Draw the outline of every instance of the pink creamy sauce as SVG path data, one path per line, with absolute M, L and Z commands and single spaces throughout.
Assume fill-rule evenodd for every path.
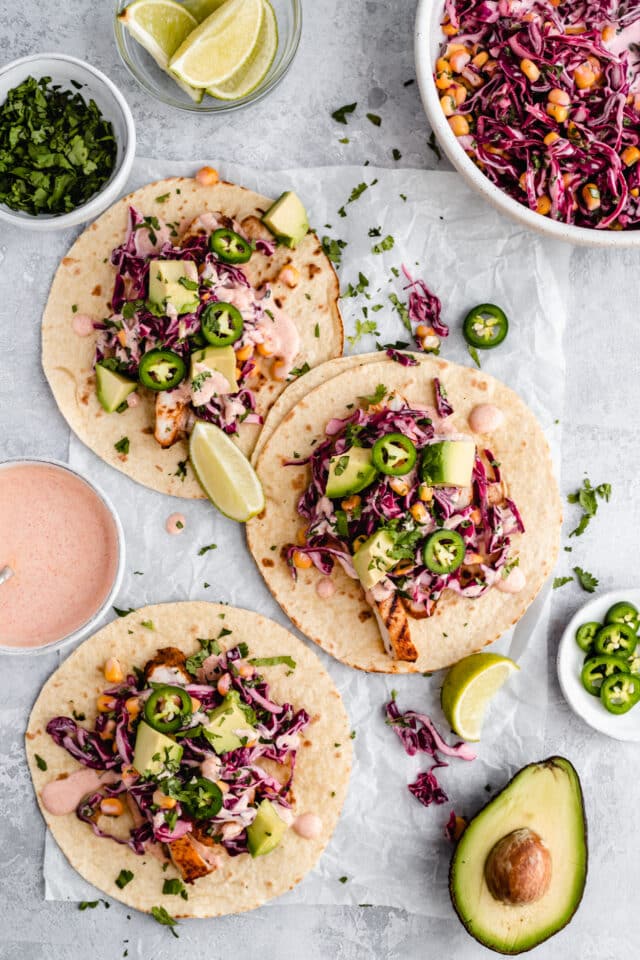
M 165 523 L 166 532 L 172 535 L 177 535 L 182 533 L 186 524 L 185 516 L 180 513 L 174 513 L 168 517 Z
M 261 325 L 261 329 L 264 334 L 266 343 L 273 352 L 274 356 L 282 362 L 282 377 L 284 378 L 290 373 L 300 349 L 300 336 L 296 325 L 285 312 L 277 308 L 274 304 L 270 304 L 268 308 L 273 315 L 273 319 L 267 316 Z
M 519 567 L 514 567 L 506 578 L 499 576 L 495 583 L 498 590 L 510 594 L 517 594 L 525 587 L 526 581 L 525 575 Z
M 322 599 L 328 599 L 334 594 L 336 589 L 335 585 L 331 579 L 327 577 L 324 577 L 316 583 L 316 589 L 317 595 Z
M 637 60 L 637 54 L 631 50 L 632 47 L 640 45 L 640 20 L 638 20 L 621 31 L 610 41 L 606 45 L 611 52 L 618 56 L 629 50 L 629 62 L 633 65 Z M 640 92 L 640 70 L 637 70 L 630 86 L 630 90 L 635 93 Z
M 96 613 L 105 600 L 115 580 L 118 563 L 118 537 L 114 520 L 102 501 L 87 483 L 64 468 L 48 464 L 9 464 L 0 470 L 0 566 L 10 565 L 15 575 L 0 586 L 0 644 L 18 647 L 38 647 L 64 638 L 79 628 Z
M 293 830 L 301 837 L 305 839 L 314 839 L 320 836 L 322 829 L 322 821 L 320 817 L 312 813 L 305 813 L 298 816 L 293 823 Z
M 498 429 L 504 423 L 504 412 L 494 405 L 490 404 L 481 404 L 474 407 L 469 416 L 468 420 L 470 428 L 474 433 L 483 434 L 488 434 L 493 432 Z
M 105 784 L 113 783 L 120 779 L 119 775 L 111 771 L 101 772 L 89 768 L 78 770 L 63 778 L 53 780 L 46 784 L 41 793 L 42 802 L 47 811 L 54 815 L 64 815 L 72 813 L 85 796 L 96 791 Z
M 72 327 L 75 334 L 81 337 L 85 337 L 94 333 L 93 318 L 85 314 L 77 314 L 73 316 Z

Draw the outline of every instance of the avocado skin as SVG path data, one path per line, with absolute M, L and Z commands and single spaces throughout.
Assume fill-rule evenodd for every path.
M 571 921 L 575 915 L 582 901 L 588 873 L 588 827 L 581 782 L 577 772 L 570 761 L 563 757 L 555 755 L 544 760 L 529 764 L 518 770 L 505 786 L 481 808 L 476 813 L 468 823 L 467 827 L 491 804 L 508 791 L 516 778 L 528 770 L 536 767 L 557 766 L 574 778 L 577 789 L 576 798 L 579 802 L 583 825 L 585 854 L 584 858 L 585 868 L 585 876 L 582 888 L 569 915 L 555 930 L 529 946 L 521 949 L 507 949 L 503 946 L 499 946 L 479 937 L 471 928 L 470 924 L 462 915 L 457 906 L 455 889 L 456 845 L 451 859 L 449 873 L 449 891 L 452 904 L 458 918 L 471 937 L 483 946 L 499 954 L 511 956 L 529 952 L 565 928 Z

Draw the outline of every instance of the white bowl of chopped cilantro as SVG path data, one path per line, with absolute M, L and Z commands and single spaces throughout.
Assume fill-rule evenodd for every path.
M 415 57 L 417 78 L 427 118 L 442 149 L 466 181 L 498 209 L 529 228 L 579 245 L 605 247 L 640 247 L 640 59 L 636 42 L 640 28 L 640 5 L 615 2 L 588 6 L 578 0 L 540 0 L 534 11 L 528 4 L 471 4 L 462 0 L 419 0 L 415 26 Z
M 132 114 L 125 99 L 108 77 L 86 62 L 64 54 L 46 53 L 21 58 L 0 68 L 0 219 L 16 226 L 45 231 L 77 225 L 95 218 L 121 195 L 129 175 L 135 154 L 136 138 Z

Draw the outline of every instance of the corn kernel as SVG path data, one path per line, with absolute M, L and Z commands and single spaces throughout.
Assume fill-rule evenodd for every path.
M 588 210 L 593 211 L 599 208 L 601 204 L 601 198 L 599 189 L 595 183 L 587 183 L 582 190 L 582 198 Z
M 476 68 L 481 69 L 486 64 L 489 59 L 489 54 L 485 51 L 479 53 L 472 59 L 472 63 Z
M 115 817 L 120 816 L 124 813 L 124 806 L 121 800 L 117 797 L 105 797 L 100 802 L 100 810 L 102 814 Z
M 426 502 L 431 502 L 433 499 L 433 490 L 429 485 L 425 483 L 421 483 L 419 489 L 419 497 L 421 501 Z
M 175 798 L 166 795 L 160 790 L 158 789 L 154 791 L 152 798 L 152 802 L 157 806 L 163 809 L 173 809 L 176 805 L 177 802 Z
M 555 131 L 551 131 L 550 133 L 545 136 L 543 140 L 544 144 L 548 146 L 560 139 L 560 135 Z
M 231 684 L 231 678 L 229 673 L 224 673 L 220 678 L 217 683 L 217 691 L 221 696 L 225 696 L 229 691 Z
M 436 71 L 439 72 L 450 71 L 450 66 L 449 61 L 444 57 L 439 57 L 436 62 Z
M 121 328 L 118 332 L 116 336 L 121 346 L 126 347 L 127 341 L 127 335 L 125 330 Z
M 251 664 L 247 663 L 241 663 L 238 668 L 238 672 L 241 678 L 245 679 L 249 679 L 253 677 L 255 672 L 255 668 Z
M 552 102 L 547 104 L 546 111 L 549 115 L 559 123 L 564 123 L 569 118 L 569 106 L 563 106 Z
M 430 515 L 422 502 L 416 502 L 410 508 L 410 512 L 412 516 L 417 523 L 424 523 L 428 521 L 430 517 Z
M 292 264 L 288 262 L 280 271 L 278 275 L 278 280 L 285 284 L 287 286 L 292 289 L 296 287 L 300 280 L 300 274 L 296 267 Z
M 236 352 L 236 360 L 243 363 L 250 359 L 253 354 L 253 344 L 247 344 Z
M 228 792 L 230 788 L 228 783 L 222 780 L 218 780 L 217 782 L 216 780 L 216 785 L 218 786 L 222 793 L 224 793 Z
M 129 697 L 125 702 L 125 707 L 131 718 L 137 716 L 140 712 L 141 708 L 140 701 L 138 697 Z
M 357 495 L 353 495 L 341 501 L 341 505 L 342 509 L 348 512 L 355 510 L 360 506 L 361 502 L 361 497 Z
M 450 24 L 445 24 L 442 28 L 443 33 L 447 36 L 451 37 L 458 34 L 458 29 L 449 23 Z
M 279 381 L 283 381 L 287 378 L 288 374 L 287 364 L 283 360 L 278 360 L 272 365 L 271 372 L 273 379 Z
M 616 35 L 616 28 L 612 25 L 608 25 L 603 28 L 602 33 L 602 38 L 605 43 L 612 41 Z
M 97 708 L 98 712 L 109 712 L 114 710 L 117 702 L 115 698 L 105 694 L 101 694 L 97 699 Z
M 543 195 L 538 198 L 536 206 L 536 212 L 544 216 L 546 216 L 550 212 L 552 205 L 551 198 L 547 195 Z
M 540 71 L 536 64 L 529 59 L 525 58 L 520 61 L 520 68 L 523 74 L 532 82 L 536 82 L 540 77 Z
M 629 167 L 634 165 L 640 158 L 640 149 L 634 146 L 629 146 L 621 153 L 621 158 L 625 166 Z
M 580 89 L 587 89 L 593 86 L 596 81 L 596 75 L 588 64 L 584 63 L 575 69 L 573 75 L 576 85 Z
M 448 122 L 455 136 L 459 137 L 467 135 L 470 131 L 469 124 L 466 118 L 461 116 L 451 116 Z
M 219 182 L 219 175 L 216 169 L 209 166 L 204 166 L 196 173 L 195 178 L 198 183 L 203 186 L 213 186 Z
M 640 195 L 640 188 L 636 187 L 630 189 L 630 193 L 634 198 L 638 198 Z
M 434 331 L 433 328 L 424 324 L 419 324 L 416 328 L 415 333 L 418 338 L 433 335 Z
M 236 365 L 235 370 L 235 377 L 238 382 L 242 376 L 242 368 Z
M 409 483 L 400 477 L 391 477 L 389 480 L 389 487 L 399 496 L 406 496 L 409 491 Z
M 444 114 L 448 117 L 452 116 L 456 109 L 456 105 L 455 98 L 449 94 L 446 94 L 440 98 L 440 104 L 442 108 Z
M 403 560 L 394 567 L 393 570 L 394 575 L 402 576 L 408 574 L 412 570 L 414 565 L 412 561 L 407 560 Z
M 564 90 L 560 88 L 553 88 L 548 95 L 548 102 L 562 106 L 568 106 L 572 103 L 569 94 Z
M 446 53 L 446 57 L 450 58 L 452 54 L 456 53 L 461 51 L 466 52 L 467 48 L 464 43 L 456 42 L 451 42 L 447 44 Z
M 439 71 L 436 76 L 436 87 L 440 90 L 444 91 L 450 88 L 453 82 L 453 73 L 449 70 L 444 71 Z
M 113 657 L 107 660 L 104 667 L 104 675 L 106 680 L 111 683 L 120 683 L 124 678 L 124 672 L 120 662 L 117 658 Z
M 312 560 L 308 555 L 296 550 L 293 555 L 293 562 L 294 566 L 298 569 L 309 569 L 313 564 Z
M 467 89 L 461 84 L 453 84 L 450 88 L 449 93 L 453 96 L 457 106 L 461 106 L 465 100 L 468 94 Z
M 527 179 L 527 174 L 528 173 L 524 172 L 520 175 L 519 179 L 519 183 L 520 187 L 523 191 L 526 191 L 527 187 L 526 181 Z
M 257 344 L 257 352 L 263 357 L 267 358 L 273 356 L 274 351 L 267 342 Z
M 200 709 L 201 705 L 201 701 L 195 696 L 190 696 L 191 704 L 191 709 L 194 714 Z

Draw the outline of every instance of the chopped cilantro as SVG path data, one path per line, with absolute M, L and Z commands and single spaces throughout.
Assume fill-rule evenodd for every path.
M 347 115 L 353 113 L 357 106 L 357 102 L 345 105 L 332 112 L 331 116 L 335 121 L 347 125 Z
M 294 367 L 290 372 L 290 377 L 298 377 L 302 376 L 310 371 L 310 367 L 309 363 L 305 361 L 303 365 L 299 367 Z
M 435 133 L 431 131 L 427 144 L 430 150 L 434 153 L 436 157 L 438 162 L 442 159 L 442 155 L 441 150 L 436 140 Z
M 389 299 L 399 316 L 405 328 L 406 328 L 410 334 L 412 330 L 408 310 L 405 304 L 401 302 L 396 294 L 394 293 L 389 294 Z
M 115 450 L 119 453 L 126 455 L 129 453 L 130 446 L 130 442 L 128 436 L 124 436 L 119 440 L 114 445 Z
M 359 396 L 358 399 L 366 403 L 367 406 L 377 404 L 381 402 L 387 394 L 387 387 L 383 384 L 378 384 L 375 391 L 372 395 Z
M 160 203 L 164 203 L 169 198 L 170 194 L 170 191 L 166 193 L 161 195 L 155 198 L 155 202 Z
M 364 182 L 360 182 L 357 186 L 353 188 L 347 202 L 351 203 L 358 199 L 368 188 L 368 184 Z
M 387 235 L 380 243 L 376 244 L 372 247 L 372 254 L 380 254 L 383 252 L 391 250 L 393 247 L 395 242 L 393 236 Z
M 343 876 L 339 878 L 339 882 L 343 884 L 344 884 L 348 881 L 348 877 L 347 876 Z
M 347 336 L 347 341 L 354 347 L 364 335 L 377 335 L 378 332 L 375 320 L 364 320 L 356 319 L 356 329 L 353 336 Z
M 251 658 L 248 662 L 255 666 L 273 666 L 283 664 L 287 665 L 293 671 L 296 667 L 296 661 L 291 657 L 287 655 L 279 655 L 281 656 L 276 656 L 260 658 Z
M 392 157 L 394 161 L 398 161 L 401 159 L 402 155 L 399 149 L 397 148 L 393 148 L 392 153 Z
M 114 606 L 113 609 L 118 617 L 127 617 L 130 613 L 134 612 L 134 608 L 125 609 L 121 609 Z
M 173 928 L 177 925 L 177 921 L 168 913 L 164 907 L 160 906 L 152 906 L 151 911 L 154 918 L 159 924 L 168 926 L 173 936 L 178 938 L 178 935 Z
M 316 323 L 314 329 L 314 337 L 319 339 L 320 335 L 320 327 L 319 323 Z
M 469 354 L 475 363 L 478 368 L 481 368 L 481 365 L 477 349 L 471 345 L 467 344 L 467 349 Z
M 183 899 L 188 900 L 188 893 L 182 881 L 178 878 L 173 878 L 171 879 L 165 879 L 163 884 L 162 891 L 163 895 L 180 895 Z
M 573 569 L 583 590 L 590 593 L 594 592 L 599 583 L 598 579 L 590 573 L 582 568 L 578 567 L 574 567 Z
M 611 485 L 607 483 L 601 484 L 594 488 L 590 483 L 589 479 L 585 478 L 582 487 L 574 493 L 568 495 L 567 499 L 569 503 L 573 504 L 578 503 L 581 507 L 583 512 L 577 527 L 569 534 L 570 537 L 579 536 L 585 531 L 592 517 L 596 514 L 598 507 L 598 498 L 602 499 L 608 502 L 611 495 Z
M 348 144 L 350 141 L 351 140 L 347 137 L 343 137 L 345 138 L 340 138 L 339 142 L 343 144 Z
M 188 461 L 186 459 L 178 462 L 176 472 L 172 475 L 179 477 L 183 481 L 187 474 L 187 465 Z
M 381 126 L 381 118 L 378 114 L 368 113 L 366 115 L 367 118 L 374 126 L 379 127 Z
M 141 622 L 141 626 L 147 629 L 151 630 L 155 630 L 155 628 L 152 620 L 146 620 Z
M 557 589 L 574 580 L 573 576 L 563 576 L 554 578 L 553 583 L 553 589 Z
M 134 873 L 131 871 L 126 869 L 122 869 L 118 875 L 115 881 L 116 885 L 121 889 L 122 889 L 129 883 L 134 879 Z
M 100 901 L 96 900 L 94 901 L 81 901 L 79 904 L 78 909 L 83 911 L 87 909 L 93 909 L 97 907 Z
M 200 548 L 198 552 L 198 556 L 202 556 L 209 551 L 217 549 L 217 544 L 211 543 Z
M 354 297 L 365 292 L 369 284 L 369 279 L 360 272 L 359 271 L 358 281 L 356 285 L 349 283 L 345 291 L 341 294 L 342 298 Z
M 329 260 L 337 266 L 341 265 L 342 256 L 342 252 L 347 245 L 346 241 L 338 239 L 332 239 L 326 236 L 322 237 L 322 245 L 323 251 Z
M 46 761 L 42 757 L 35 753 L 35 758 L 38 768 L 42 771 L 46 771 L 48 768 Z

